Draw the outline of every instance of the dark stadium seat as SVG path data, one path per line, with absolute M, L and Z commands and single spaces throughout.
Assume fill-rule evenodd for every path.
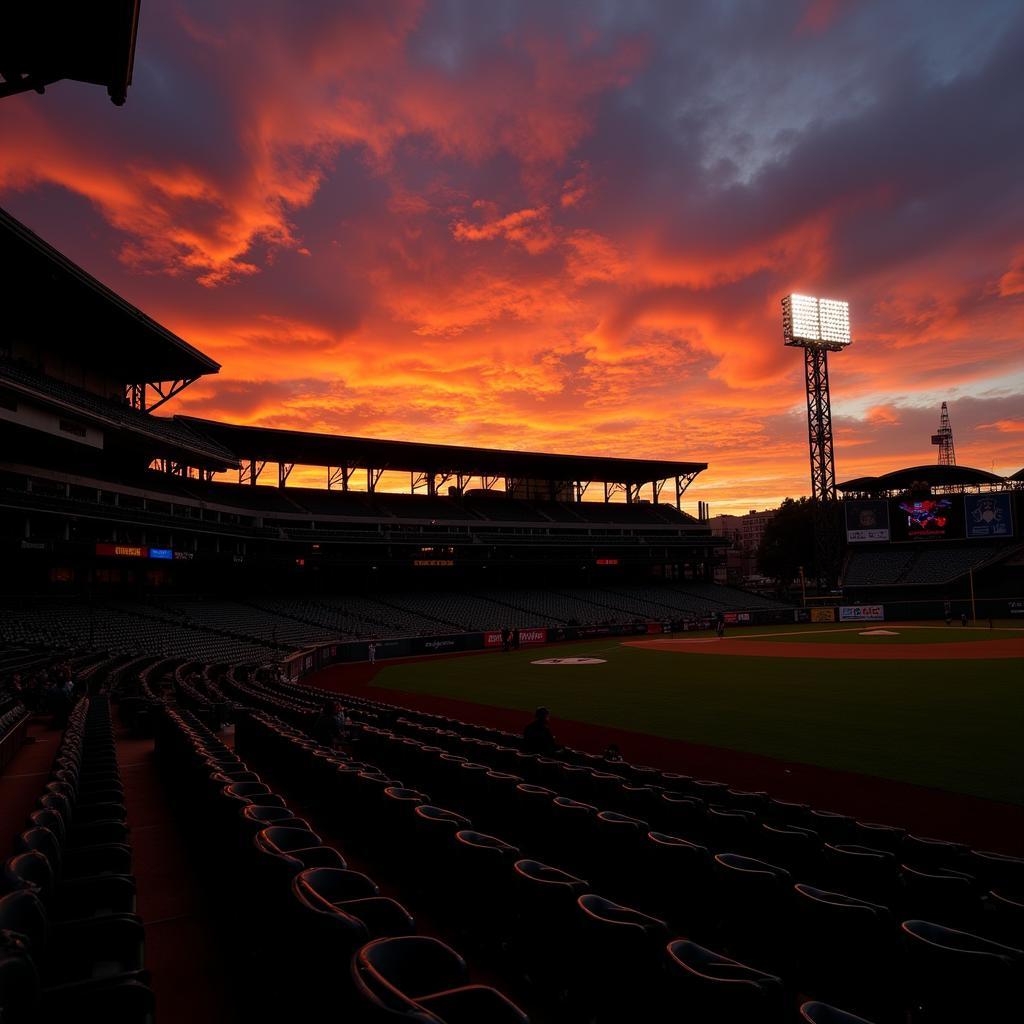
M 121 915 L 71 921 L 51 926 L 41 902 L 33 891 L 19 890 L 0 898 L 0 932 L 7 931 L 24 936 L 44 988 L 83 982 L 94 982 L 113 977 L 131 975 L 140 980 L 147 979 L 143 969 L 143 928 L 140 920 L 132 915 Z
M 822 845 L 818 836 L 814 831 L 796 826 L 764 823 L 759 834 L 760 844 L 764 857 L 768 862 L 784 868 L 798 881 L 812 882 L 819 877 L 822 869 Z
M 5 864 L 4 873 L 8 888 L 17 890 L 26 889 L 37 893 L 46 907 L 48 917 L 55 920 L 67 920 L 83 917 L 95 917 L 113 914 L 135 913 L 135 885 L 131 878 L 121 875 L 106 875 L 64 882 L 55 882 L 53 869 L 44 854 L 34 849 L 11 857 Z
M 1024 952 L 969 933 L 918 920 L 907 920 L 901 927 L 908 955 L 909 981 L 914 1006 L 921 1019 L 929 1024 L 961 1024 L 965 1021 L 999 1020 L 1012 1006 L 1020 1007 L 1024 998 Z
M 873 1024 L 869 1020 L 821 1002 L 815 1001 L 807 1001 L 800 1006 L 801 1021 L 811 1024 Z
M 799 883 L 793 888 L 797 918 L 794 931 L 801 991 L 820 999 L 872 1016 L 888 1020 L 899 1003 L 900 951 L 893 917 L 886 908 L 845 895 Z
M 704 836 L 705 826 L 706 807 L 703 801 L 696 797 L 667 792 L 660 794 L 660 801 L 652 817 L 658 831 L 670 834 L 688 837 L 698 841 Z
M 807 826 L 817 832 L 824 843 L 838 844 L 852 843 L 855 830 L 855 820 L 849 816 L 822 810 L 810 809 Z
M 925 869 L 939 867 L 958 869 L 964 865 L 970 849 L 963 844 L 907 834 L 900 845 L 899 854 L 901 862 Z
M 647 833 L 651 830 L 647 822 L 612 811 L 602 811 L 593 817 L 593 852 L 591 859 L 593 880 L 600 887 L 606 886 L 617 895 L 630 899 L 642 897 L 645 885 L 641 867 Z
M 459 830 L 454 835 L 453 867 L 459 883 L 450 896 L 451 909 L 460 915 L 475 932 L 498 938 L 509 935 L 510 921 L 516 909 L 512 895 L 513 864 L 521 857 L 519 849 L 496 837 L 469 830 Z
M 785 1024 L 785 994 L 782 980 L 777 976 L 763 972 L 684 939 L 676 939 L 667 945 L 668 986 L 667 1005 L 674 1010 L 678 1018 L 697 1024 L 722 1024 L 726 1021 L 756 1021 L 760 1024 Z
M 1005 895 L 1015 897 L 1024 903 L 1024 859 L 991 852 L 973 850 L 969 855 L 962 869 L 978 878 L 987 889 L 996 889 Z
M 578 917 L 582 946 L 576 964 L 579 974 L 575 981 L 574 999 L 598 1022 L 656 1019 L 662 999 L 662 976 L 659 954 L 671 935 L 665 922 L 590 893 L 577 897 Z
M 982 906 L 976 880 L 972 876 L 946 868 L 917 869 L 903 864 L 900 869 L 901 890 L 899 896 L 899 903 L 902 914 L 907 917 L 925 920 L 968 931 L 976 931 L 979 926 Z
M 886 825 L 856 821 L 854 827 L 854 836 L 852 841 L 857 845 L 865 847 L 889 852 L 895 855 L 899 853 L 902 842 L 906 834 L 904 829 Z
M 884 851 L 874 850 L 851 844 L 832 844 L 826 843 L 823 848 L 825 867 L 832 884 L 840 891 L 856 897 L 887 906 L 895 906 L 898 897 L 899 873 L 898 863 L 893 855 Z
M 785 869 L 756 859 L 724 852 L 713 859 L 718 882 L 718 899 L 726 948 L 748 963 L 765 969 L 782 971 L 789 966 L 791 956 L 792 878 Z
M 37 826 L 23 832 L 15 838 L 15 851 L 20 852 L 36 849 L 47 857 L 57 879 L 64 881 L 87 878 L 104 875 L 131 875 L 131 850 L 126 844 L 107 844 L 63 850 L 56 834 L 48 828 Z
M 1009 946 L 1024 947 L 1024 899 L 1009 896 L 998 890 L 991 890 L 984 896 L 982 915 L 978 930 L 987 937 Z
M 516 841 L 525 849 L 538 851 L 547 855 L 551 848 L 551 836 L 549 826 L 552 811 L 551 804 L 556 795 L 555 791 L 548 788 L 527 783 L 521 783 L 516 786 L 513 795 L 511 830 Z
M 373 940 L 361 948 L 352 961 L 353 978 L 368 1021 L 387 1021 L 401 1019 L 421 1022 L 436 1021 L 458 1024 L 487 1021 L 497 1024 L 529 1024 L 526 1015 L 497 990 L 486 986 L 468 984 L 466 963 L 456 952 L 439 940 L 424 935 Z
M 559 869 L 533 860 L 523 859 L 515 863 L 512 876 L 513 896 L 517 906 L 516 936 L 513 946 L 516 958 L 533 984 L 558 998 L 564 996 L 567 985 L 566 960 L 571 967 L 577 927 L 577 898 L 590 890 L 588 882 Z
M 593 845 L 593 820 L 598 811 L 597 807 L 566 797 L 558 796 L 551 801 L 550 836 L 549 851 L 556 861 L 573 870 L 590 871 L 595 851 Z
M 650 831 L 643 849 L 641 876 L 646 883 L 646 890 L 640 901 L 641 908 L 665 918 L 682 933 L 700 937 L 709 936 L 713 930 L 715 915 L 716 881 L 710 852 L 704 847 L 679 837 Z

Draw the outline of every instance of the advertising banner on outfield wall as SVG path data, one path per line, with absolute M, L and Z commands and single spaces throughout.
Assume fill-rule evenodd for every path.
M 847 542 L 852 543 L 886 541 L 890 540 L 889 510 L 887 501 L 882 500 L 849 500 L 844 503 Z
M 467 650 L 480 649 L 484 647 L 484 634 L 478 633 L 474 634 L 461 634 L 441 636 L 432 636 L 412 638 L 411 643 L 413 653 L 442 653 Z
M 855 605 L 853 606 L 840 606 L 839 611 L 839 619 L 844 622 L 853 621 L 884 621 L 884 607 L 880 605 Z
M 808 610 L 810 610 L 810 621 L 814 623 L 830 623 L 836 621 L 836 607 L 813 607 Z
M 1013 535 L 1013 526 L 1011 494 L 1007 492 L 990 494 L 964 495 L 966 534 L 968 539 L 1009 537 Z

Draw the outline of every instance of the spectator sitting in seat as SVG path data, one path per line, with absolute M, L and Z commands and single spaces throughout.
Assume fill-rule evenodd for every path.
M 604 761 L 615 762 L 623 762 L 623 758 L 620 751 L 618 744 L 612 743 L 605 748 L 603 755 Z
M 319 743 L 326 746 L 335 746 L 342 742 L 347 736 L 347 721 L 339 703 L 332 701 L 326 701 L 312 727 L 312 737 Z
M 529 752 L 545 755 L 554 753 L 558 748 L 548 722 L 550 711 L 545 707 L 537 707 L 534 719 L 525 728 L 523 733 L 524 749 Z

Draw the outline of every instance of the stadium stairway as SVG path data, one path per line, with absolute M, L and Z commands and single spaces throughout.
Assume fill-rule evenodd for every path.
M 209 899 L 201 884 L 165 787 L 157 776 L 153 739 L 134 737 L 122 726 L 116 741 L 117 757 L 123 783 L 133 851 L 133 866 L 137 887 L 137 912 L 144 924 L 146 939 L 146 962 L 161 1021 L 187 1021 L 191 1024 L 219 1024 L 232 1019 L 236 1002 L 232 992 L 232 974 L 209 907 Z

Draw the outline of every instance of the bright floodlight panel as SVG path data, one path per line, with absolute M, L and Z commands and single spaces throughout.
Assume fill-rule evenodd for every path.
M 850 344 L 849 309 L 847 301 L 823 299 L 791 293 L 782 300 L 783 314 L 784 338 L 787 344 L 820 345 L 831 348 L 845 347 Z

